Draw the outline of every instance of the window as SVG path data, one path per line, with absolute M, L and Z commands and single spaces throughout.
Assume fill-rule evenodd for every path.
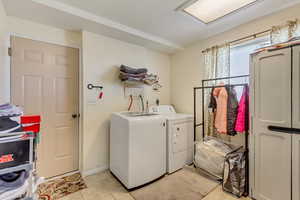
M 238 45 L 232 46 L 230 49 L 230 76 L 235 76 L 246 75 L 250 73 L 249 71 L 250 67 L 250 54 L 252 53 L 257 49 L 270 44 L 269 37 L 262 37 L 255 39 Z M 233 79 L 229 82 L 232 84 L 245 83 L 249 82 L 248 78 L 236 78 L 238 79 Z M 243 90 L 240 86 L 239 88 L 236 88 L 236 89 L 238 95 L 238 99 L 241 95 Z

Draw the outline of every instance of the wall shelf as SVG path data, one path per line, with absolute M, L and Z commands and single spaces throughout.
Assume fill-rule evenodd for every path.
M 135 85 L 134 86 L 140 85 L 138 86 L 141 86 L 146 84 L 142 81 L 130 81 L 126 80 L 128 81 L 123 81 L 121 82 L 125 85 L 131 86 Z

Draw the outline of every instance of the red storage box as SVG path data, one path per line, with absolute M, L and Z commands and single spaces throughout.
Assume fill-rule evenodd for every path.
M 40 132 L 40 124 L 34 124 L 36 125 L 24 126 L 22 127 L 23 131 L 36 133 Z
M 24 131 L 36 133 L 39 133 L 40 131 L 40 127 L 41 117 L 38 115 L 34 116 L 22 116 L 21 118 L 21 122 L 23 130 Z
M 27 124 L 40 123 L 41 121 L 41 117 L 38 115 L 34 116 L 21 116 L 21 124 Z

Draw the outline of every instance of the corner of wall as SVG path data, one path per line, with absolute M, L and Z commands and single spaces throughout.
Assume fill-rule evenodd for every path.
M 81 171 L 82 176 L 85 177 L 90 176 L 95 174 L 100 173 L 109 169 L 108 165 L 106 165 L 92 169 L 84 171 Z

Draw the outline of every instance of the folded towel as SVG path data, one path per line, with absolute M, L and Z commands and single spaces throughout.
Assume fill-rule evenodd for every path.
M 0 199 L 3 200 L 10 200 L 21 199 L 25 199 L 23 198 L 27 196 L 26 195 L 29 190 L 28 191 L 29 185 L 29 178 L 27 178 L 27 179 L 23 184 L 23 185 L 15 189 L 5 192 L 1 194 L 0 195 Z
M 120 77 L 121 81 L 133 81 L 142 82 L 143 80 L 143 78 L 139 78 L 129 77 Z
M 151 75 L 147 75 L 143 80 L 144 83 L 148 85 L 153 85 L 157 83 L 159 83 L 159 79 L 157 75 L 149 74 Z
M 8 103 L 0 105 L 0 110 L 12 109 L 13 107 L 11 104 Z
M 0 117 L 10 117 L 23 115 L 23 111 L 20 107 L 9 104 L 2 104 L 4 105 L 0 105 Z
M 122 72 L 132 74 L 139 74 L 146 73 L 149 71 L 145 68 L 137 68 L 139 69 L 129 67 L 124 65 L 121 65 L 120 70 Z
M 16 173 L 11 173 L 3 175 L 0 176 L 0 195 L 8 191 L 14 190 L 20 187 L 25 183 L 29 176 L 29 172 L 24 170 L 23 171 L 15 172 Z
M 133 74 L 127 73 L 120 71 L 120 76 L 123 77 L 128 78 L 126 77 L 140 78 L 145 78 L 147 75 L 147 73 Z
M 7 117 L 0 117 L 0 134 L 15 132 L 17 132 L 22 131 L 21 126 L 21 124 L 14 120 L 15 117 L 11 118 Z

